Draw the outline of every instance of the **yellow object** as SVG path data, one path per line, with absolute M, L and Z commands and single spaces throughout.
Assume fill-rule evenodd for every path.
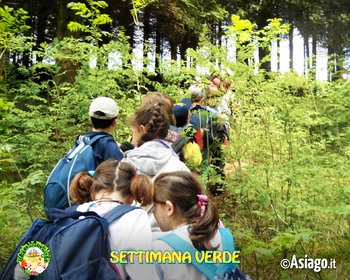
M 185 163 L 190 167 L 195 167 L 199 165 L 202 161 L 202 154 L 199 146 L 197 143 L 189 142 L 182 147 L 182 150 L 183 154 Z

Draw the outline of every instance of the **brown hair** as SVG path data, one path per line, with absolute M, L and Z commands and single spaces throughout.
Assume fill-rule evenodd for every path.
M 218 228 L 219 216 L 217 208 L 209 199 L 203 216 L 201 216 L 201 209 L 198 205 L 198 199 L 197 195 L 203 194 L 204 190 L 198 178 L 192 173 L 181 171 L 175 172 L 163 173 L 158 176 L 154 182 L 154 201 L 161 202 L 168 200 L 172 202 L 175 208 L 179 210 L 182 216 L 190 226 L 188 229 L 189 230 L 190 238 L 195 248 L 199 250 L 214 250 L 210 242 L 216 233 Z
M 154 91 L 155 92 L 150 92 L 146 95 L 143 97 L 142 101 L 141 106 L 149 105 L 153 105 L 157 103 L 161 103 L 163 106 L 165 113 L 167 114 L 170 121 L 170 124 L 176 126 L 176 119 L 173 112 L 173 107 L 174 103 L 173 101 L 169 96 L 165 94 L 160 92 Z
M 219 86 L 220 90 L 226 92 L 232 88 L 233 82 L 234 81 L 229 81 L 223 80 L 220 84 Z
M 120 192 L 123 197 L 133 196 L 133 198 L 143 206 L 149 205 L 152 201 L 153 195 L 153 190 L 152 183 L 149 177 L 145 175 L 136 175 L 136 171 L 130 164 L 111 159 L 101 163 L 97 168 L 93 177 L 90 176 L 88 172 L 81 172 L 75 175 L 70 187 L 70 193 L 73 199 L 73 202 L 81 204 L 90 201 L 93 196 L 98 192 L 104 190 L 108 193 L 116 191 Z M 90 197 L 79 196 L 84 193 L 88 193 Z
M 78 172 L 74 177 L 71 183 L 70 188 L 71 203 L 82 204 L 91 201 L 90 187 L 92 184 L 93 179 L 91 175 L 87 172 Z
M 162 109 L 162 103 L 157 103 L 153 105 L 146 105 L 137 110 L 133 117 L 129 119 L 130 126 L 139 129 L 140 125 L 144 125 L 147 130 L 145 134 L 141 138 L 141 143 L 137 143 L 138 147 L 139 146 L 148 141 L 155 139 L 165 139 L 167 135 L 170 124 L 169 119 Z

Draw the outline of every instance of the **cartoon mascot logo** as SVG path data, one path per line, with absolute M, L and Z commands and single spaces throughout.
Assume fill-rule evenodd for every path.
M 17 256 L 17 261 L 24 272 L 28 275 L 39 275 L 48 267 L 51 257 L 50 251 L 47 246 L 37 241 L 31 241 L 22 246 Z

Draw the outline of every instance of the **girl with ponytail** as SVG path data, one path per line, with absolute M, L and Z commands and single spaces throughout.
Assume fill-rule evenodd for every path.
M 166 110 L 165 105 L 161 102 L 153 104 L 148 104 L 141 107 L 130 120 L 130 125 L 133 135 L 133 141 L 136 147 L 137 148 L 125 152 L 125 158 L 121 161 L 129 163 L 135 168 L 138 174 L 145 174 L 152 178 L 163 172 L 180 171 L 185 171 L 190 172 L 184 163 L 180 161 L 178 157 L 169 144 L 164 141 L 167 136 L 170 123 L 169 115 Z
M 142 175 L 137 175 L 135 170 L 130 164 L 114 160 L 108 160 L 101 163 L 97 168 L 94 174 L 90 174 L 87 172 L 78 173 L 74 178 L 70 187 L 73 201 L 77 203 L 84 203 L 78 206 L 77 211 L 84 212 L 93 211 L 102 216 L 103 216 L 113 209 L 123 204 L 132 204 L 134 200 L 142 206 L 146 206 L 152 203 L 153 193 L 152 183 L 149 177 Z M 109 225 L 109 236 L 110 246 L 112 251 L 126 251 L 151 250 L 152 236 L 147 214 L 143 209 L 134 207 L 135 209 L 127 213 Z M 124 264 L 116 263 L 117 267 L 122 279 L 157 279 L 156 273 L 153 265 L 144 263 L 131 262 Z
M 223 251 L 222 230 L 230 236 L 232 244 L 230 248 L 234 250 L 233 239 L 231 234 L 228 229 L 219 229 L 219 216 L 217 207 L 209 199 L 205 194 L 202 186 L 196 175 L 192 173 L 182 172 L 161 173 L 154 181 L 154 209 L 153 213 L 162 231 L 171 231 L 166 235 L 153 241 L 153 251 L 171 252 L 174 251 L 188 251 L 187 245 L 194 250 L 205 251 Z M 169 264 L 165 263 L 157 264 L 157 272 L 161 279 L 207 279 L 207 276 L 194 266 L 193 263 L 173 263 Z M 172 241 L 176 240 L 176 247 L 168 240 Z M 181 242 L 177 242 L 180 237 Z

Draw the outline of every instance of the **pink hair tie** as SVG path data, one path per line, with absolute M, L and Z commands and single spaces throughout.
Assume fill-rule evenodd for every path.
M 139 176 L 140 175 L 136 174 L 135 173 L 134 178 L 138 178 Z
M 201 209 L 201 218 L 204 214 L 206 205 L 209 203 L 207 203 L 208 201 L 208 197 L 205 195 L 197 194 L 198 200 L 197 204 Z

